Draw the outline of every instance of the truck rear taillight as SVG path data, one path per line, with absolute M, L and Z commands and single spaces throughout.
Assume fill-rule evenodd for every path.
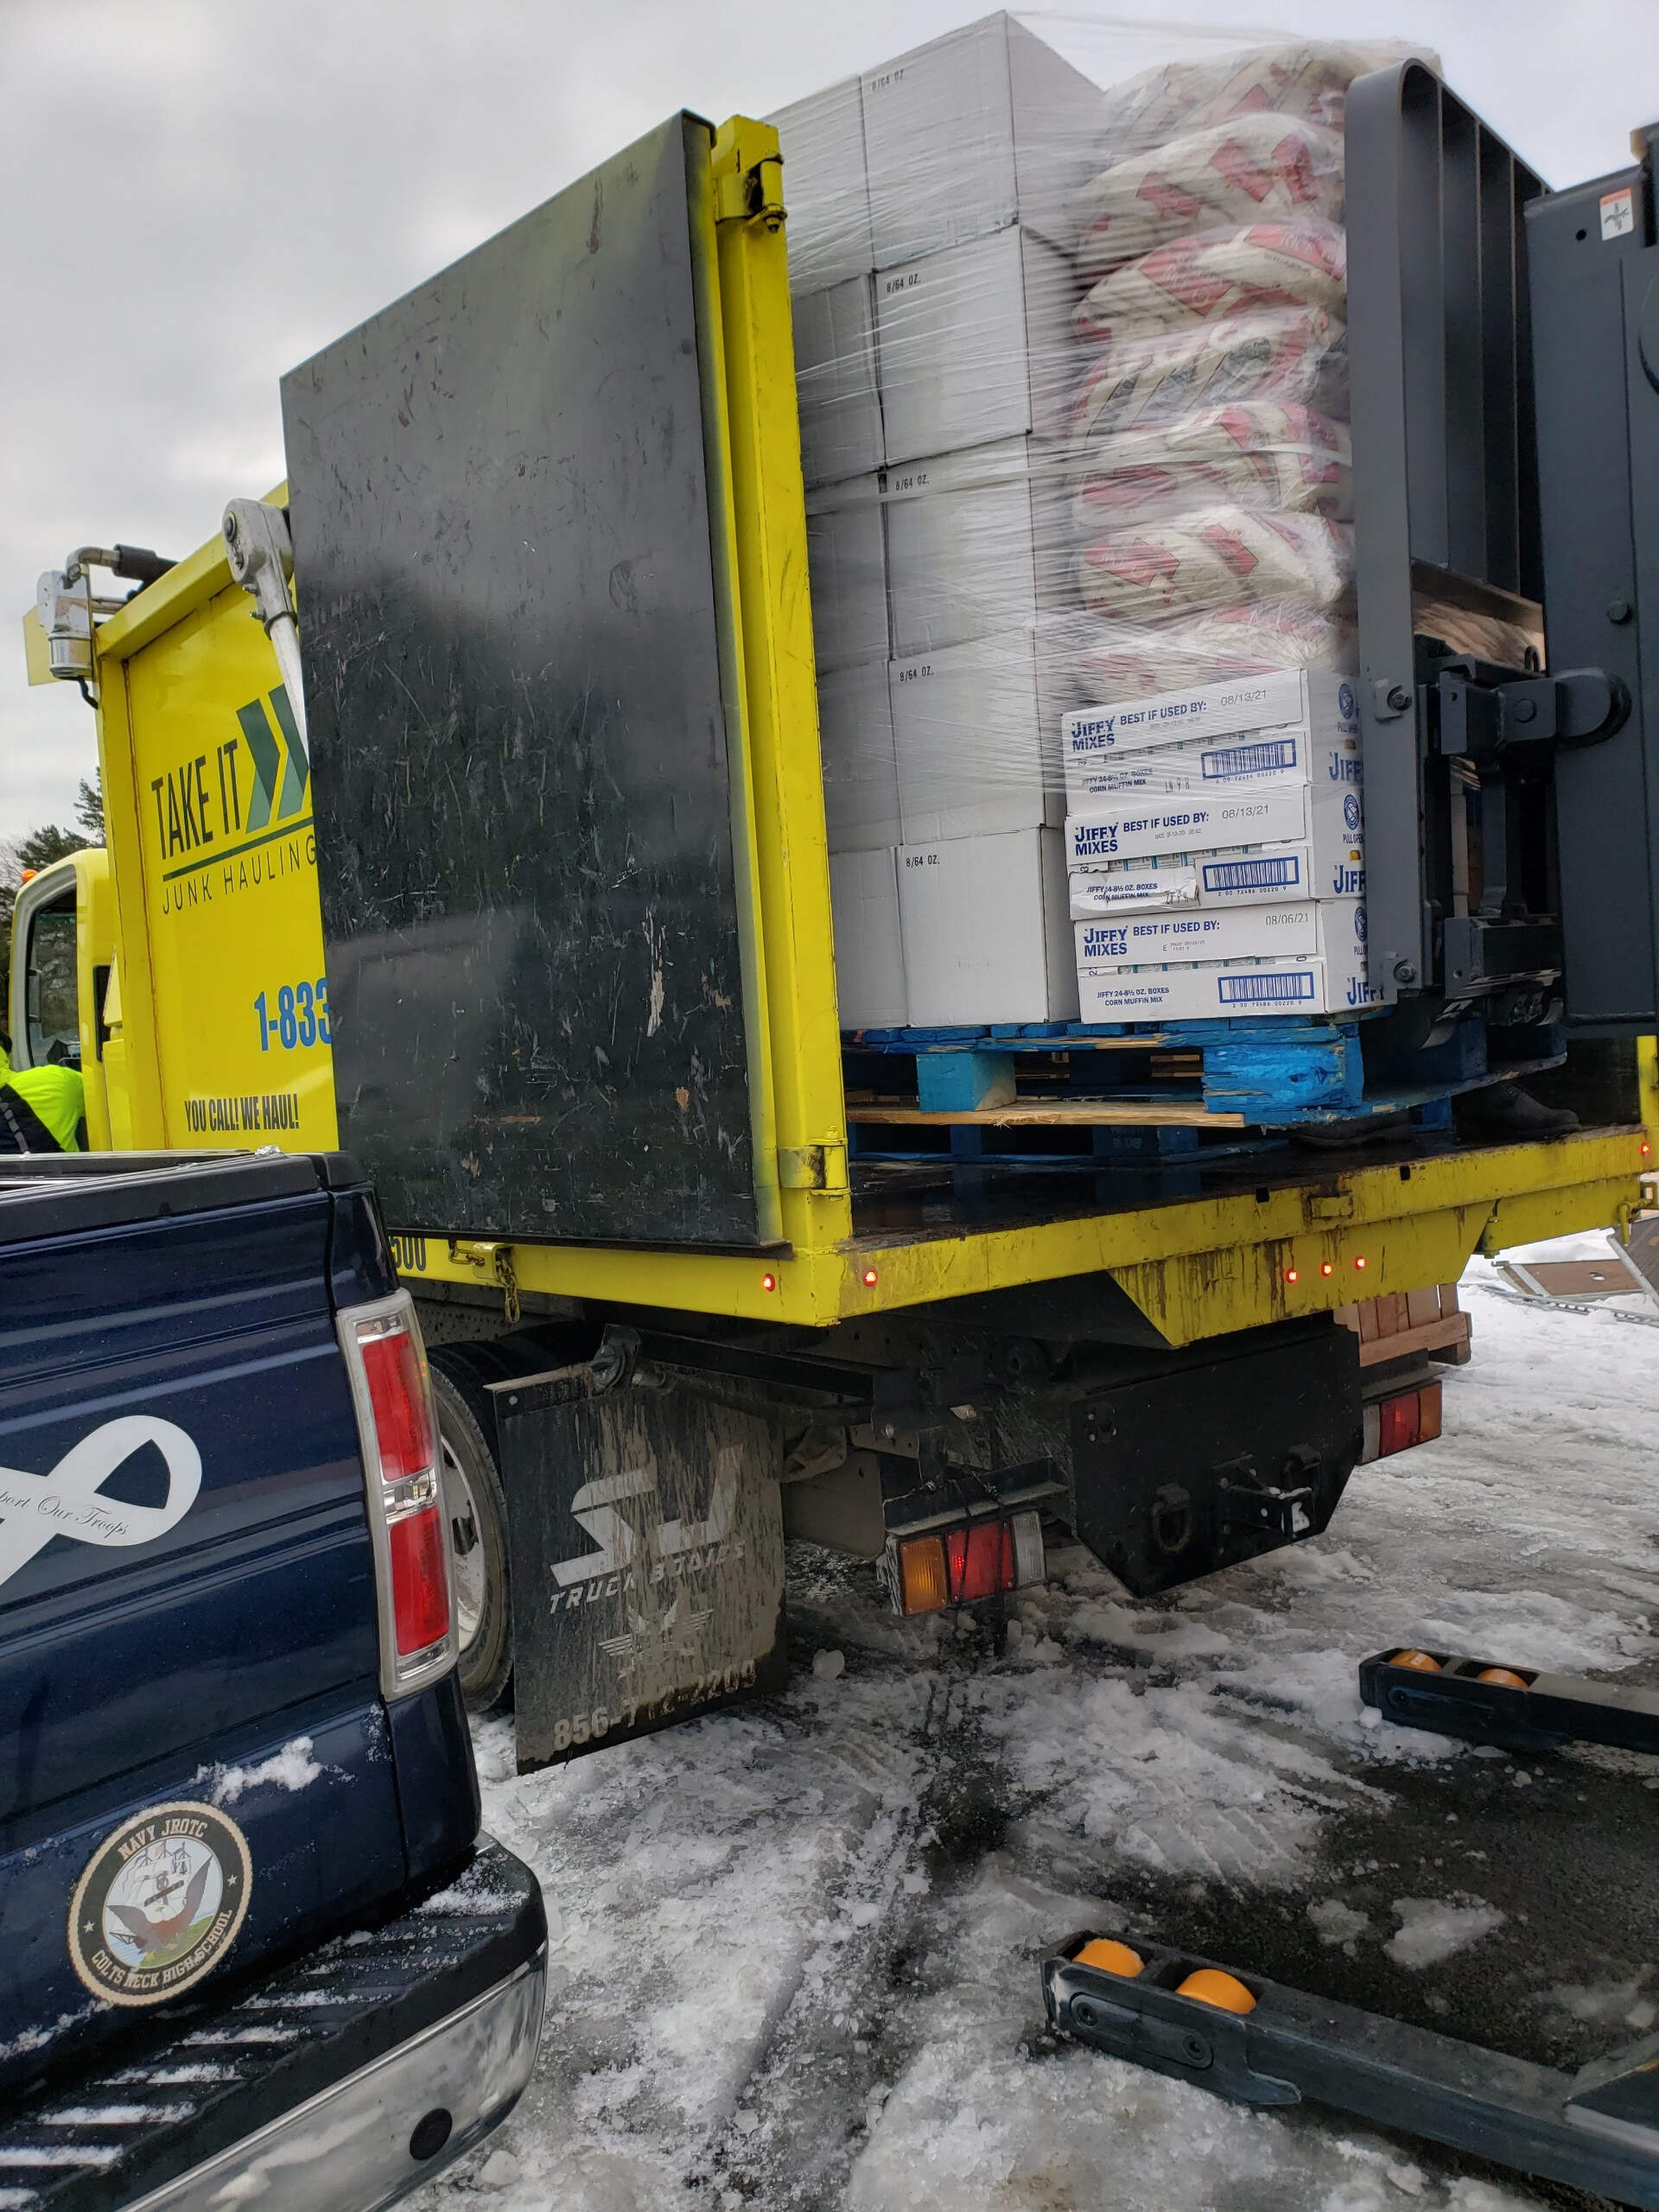
M 454 1615 L 448 1523 L 443 1502 L 438 1433 L 425 1354 L 410 1294 L 401 1291 L 391 1298 L 342 1312 L 338 1324 L 358 1417 L 378 1588 L 382 1693 L 390 1699 L 425 1687 L 454 1663 L 458 1642 Z
M 890 1542 L 886 1578 L 897 1610 L 906 1615 L 922 1614 L 988 1598 L 1045 1579 L 1046 1566 L 1040 1515 L 1027 1512 Z
M 1363 1462 L 1368 1463 L 1421 1444 L 1438 1440 L 1441 1433 L 1441 1383 L 1438 1379 L 1368 1404 L 1363 1408 L 1364 1433 Z

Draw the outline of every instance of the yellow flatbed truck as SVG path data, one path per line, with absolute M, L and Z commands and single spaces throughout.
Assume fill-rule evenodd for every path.
M 1658 1122 L 1648 1004 L 1582 1040 L 1560 1028 L 1560 961 L 1529 944 L 1525 984 L 1452 990 L 1435 938 L 1414 993 L 1398 962 L 1378 1023 L 1430 1055 L 1474 1021 L 1495 1039 L 1472 1082 L 1529 1064 L 1583 1123 L 1566 1135 L 1462 1138 L 1433 1077 L 1313 1114 L 1194 1094 L 1090 1102 L 1090 1035 L 976 1040 L 1024 1058 L 1016 1106 L 929 1116 L 918 1103 L 914 1058 L 842 1037 L 837 1002 L 785 251 L 786 152 L 768 126 L 677 117 L 285 379 L 289 485 L 233 510 L 291 551 L 304 695 L 296 697 L 287 597 L 254 596 L 235 527 L 117 603 L 93 597 L 94 548 L 43 580 L 30 670 L 78 677 L 97 706 L 108 840 L 25 886 L 16 916 L 10 997 L 14 1058 L 79 1062 L 91 1144 L 141 1150 L 346 1145 L 368 1163 L 431 1348 L 449 1465 L 472 1695 L 498 1698 L 516 1663 L 520 1760 L 534 1765 L 746 1693 L 779 1666 L 784 1531 L 875 1561 L 900 1611 L 993 1597 L 1043 1574 L 1045 1531 L 1071 1530 L 1137 1591 L 1154 1590 L 1323 1529 L 1360 1458 L 1439 1433 L 1439 1386 L 1426 1359 L 1455 1348 L 1447 1287 L 1472 1254 L 1625 1219 Z M 1436 672 L 1420 669 L 1413 699 L 1367 735 L 1368 763 L 1427 743 Z M 1362 659 L 1401 618 L 1397 577 L 1368 588 L 1362 568 Z M 1125 1035 L 1160 1075 L 1191 1039 Z M 1355 1027 L 1289 1040 L 1359 1060 Z M 860 1155 L 872 1127 L 922 1148 Z M 964 1127 L 1005 1149 L 950 1151 Z

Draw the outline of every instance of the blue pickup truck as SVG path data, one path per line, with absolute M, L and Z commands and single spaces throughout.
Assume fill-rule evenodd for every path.
M 361 2212 L 391 2202 L 485 2135 L 513 2107 L 533 2065 L 544 1994 L 545 1920 L 534 1875 L 479 1833 L 479 1792 L 456 1673 L 450 1557 L 425 1356 L 371 1192 L 344 1156 L 177 1156 L 16 1159 L 0 1164 L 0 2212 L 175 2212 L 257 2201 L 264 2212 Z

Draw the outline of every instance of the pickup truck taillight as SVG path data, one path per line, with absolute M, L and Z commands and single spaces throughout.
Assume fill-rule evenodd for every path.
M 457 1651 L 448 1520 L 443 1502 L 438 1433 L 426 1357 L 410 1296 L 403 1293 L 341 1312 L 337 1321 L 357 1413 L 378 1586 L 382 1694 L 398 1698 L 424 1687 L 454 1663 Z

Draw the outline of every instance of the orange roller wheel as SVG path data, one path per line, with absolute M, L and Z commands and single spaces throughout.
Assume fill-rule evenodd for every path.
M 1177 1993 L 1234 2013 L 1245 2014 L 1254 2010 L 1257 2000 L 1242 1982 L 1231 1975 L 1213 1968 L 1201 1968 L 1191 1974 L 1179 1986 Z
M 1145 1961 L 1130 1947 L 1112 1939 L 1096 1938 L 1090 1940 L 1076 1955 L 1076 1961 L 1126 1978 L 1134 1978 L 1143 1971 Z
M 1492 1666 L 1481 1670 L 1476 1678 L 1478 1681 L 1525 1690 L 1529 1686 L 1525 1678 L 1516 1671 L 1502 1666 Z
M 1440 1671 L 1440 1662 L 1428 1653 L 1415 1649 L 1408 1649 L 1396 1652 L 1389 1664 L 1421 1671 Z

